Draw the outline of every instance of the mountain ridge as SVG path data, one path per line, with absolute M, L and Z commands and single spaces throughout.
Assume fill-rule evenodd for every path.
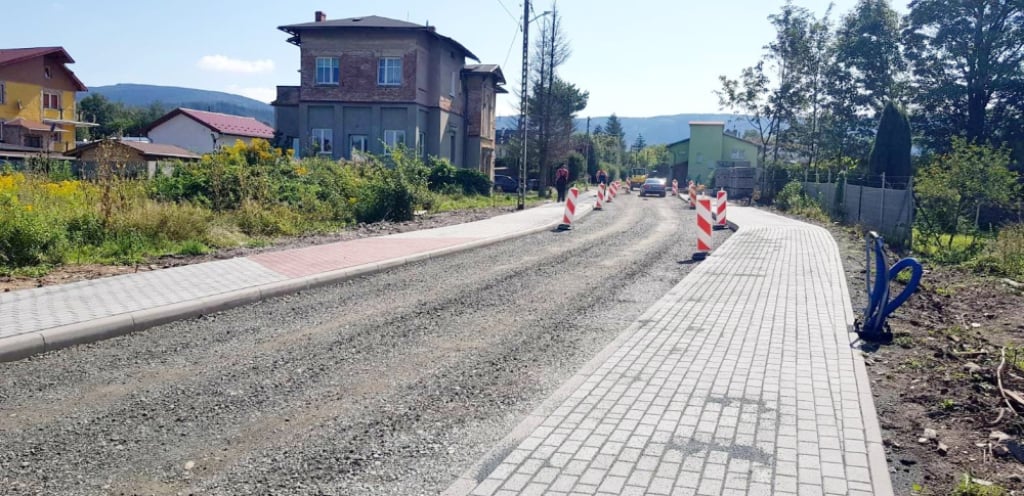
M 677 114 L 643 117 L 618 117 L 623 129 L 627 146 L 631 145 L 639 134 L 643 135 L 646 145 L 665 145 L 689 138 L 689 121 L 715 121 L 724 122 L 726 130 L 735 129 L 741 137 L 745 131 L 755 129 L 748 121 L 745 116 L 721 113 L 683 113 Z M 516 129 L 518 116 L 498 116 L 496 125 L 496 129 Z M 590 128 L 592 132 L 597 126 L 605 126 L 610 116 L 590 117 Z M 586 132 L 587 126 L 587 117 L 575 119 L 576 132 Z
M 110 100 L 132 107 L 146 107 L 155 103 L 161 104 L 168 111 L 178 107 L 183 107 L 255 118 L 271 126 L 274 122 L 273 107 L 264 102 L 228 92 L 181 87 L 128 83 L 120 83 L 111 85 L 92 87 L 88 93 L 79 93 L 77 99 L 80 100 L 90 94 L 100 94 Z
M 134 107 L 146 107 L 155 103 L 161 104 L 168 112 L 177 106 L 256 118 L 269 125 L 274 126 L 274 113 L 271 105 L 257 100 L 228 92 L 181 87 L 130 83 L 119 83 L 112 85 L 92 87 L 88 93 L 79 93 L 78 100 L 90 94 L 101 94 L 110 100 Z M 720 121 L 726 123 L 726 129 L 736 129 L 741 137 L 745 131 L 753 128 L 744 116 L 722 113 L 682 113 L 645 117 L 618 117 L 624 130 L 627 146 L 632 144 L 639 134 L 643 135 L 646 143 L 650 145 L 667 144 L 689 138 L 689 121 Z M 496 129 L 516 129 L 517 116 L 497 116 Z M 590 130 L 606 125 L 609 116 L 599 116 L 590 118 Z M 576 132 L 585 132 L 587 128 L 587 118 L 576 118 Z

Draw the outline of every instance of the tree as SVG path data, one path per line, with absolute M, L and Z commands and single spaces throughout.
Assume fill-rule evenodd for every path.
M 613 155 L 609 160 L 618 165 L 622 165 L 622 155 L 625 151 L 626 146 L 625 137 L 625 132 L 619 119 L 613 112 L 605 124 L 604 133 L 611 138 L 611 142 Z
M 868 110 L 877 114 L 887 102 L 897 100 L 902 96 L 902 80 L 907 67 L 901 49 L 900 16 L 890 5 L 889 0 L 858 0 L 856 6 L 843 18 L 835 38 L 835 64 L 844 70 L 855 89 L 853 104 L 861 111 Z
M 1017 174 L 1009 170 L 1009 152 L 1006 148 L 996 149 L 986 145 L 973 144 L 962 138 L 957 137 L 952 140 L 950 153 L 936 157 L 916 179 L 915 190 L 920 201 L 919 210 L 922 214 L 919 222 L 923 235 L 937 237 L 944 233 L 949 235 L 947 246 L 951 248 L 956 234 L 966 231 L 963 227 L 962 219 L 973 219 L 971 232 L 976 234 L 980 229 L 978 222 L 982 206 L 1006 205 L 1019 191 Z
M 532 141 L 530 146 L 544 154 L 544 159 L 550 165 L 562 163 L 574 148 L 572 138 L 575 131 L 575 118 L 577 113 L 585 109 L 589 96 L 588 92 L 581 90 L 574 85 L 556 77 L 550 92 L 546 90 L 540 94 L 535 93 L 528 101 L 529 108 L 531 115 L 545 115 L 544 119 L 530 120 Z M 544 162 L 540 161 L 540 184 L 543 189 L 551 182 L 545 182 L 545 172 L 554 172 L 544 168 Z M 542 136 L 541 127 L 545 128 Z
M 120 136 L 140 136 L 150 124 L 165 114 L 165 107 L 157 101 L 146 107 L 129 107 L 120 102 L 113 102 L 100 94 L 92 94 L 80 100 L 78 107 L 83 119 L 99 124 L 92 128 L 80 128 L 78 137 L 84 140 Z
M 546 18 L 535 46 L 535 58 L 540 62 L 534 66 L 532 103 L 528 102 L 531 118 L 530 124 L 534 132 L 535 149 L 539 166 L 539 181 L 542 192 L 546 194 L 551 181 L 553 165 L 567 153 L 568 141 L 572 134 L 572 129 L 565 135 L 563 116 L 556 114 L 559 110 L 576 103 L 556 100 L 565 96 L 571 100 L 572 96 L 565 92 L 566 87 L 556 88 L 557 70 L 570 56 L 571 50 L 567 39 L 563 31 L 556 2 L 552 6 L 550 18 Z M 566 141 L 557 142 L 558 138 Z
M 935 148 L 946 149 L 950 137 L 962 134 L 971 142 L 982 143 L 992 138 L 994 130 L 1004 123 L 991 122 L 990 110 L 1005 104 L 1022 82 L 1021 64 L 1024 59 L 1024 0 L 912 0 L 909 5 L 909 26 L 906 31 L 907 53 L 914 70 L 915 103 L 919 108 L 919 125 L 927 132 L 930 142 Z
M 769 147 L 773 142 L 778 126 L 779 115 L 768 94 L 769 80 L 764 71 L 764 61 L 743 69 L 738 79 L 730 79 L 724 75 L 718 76 L 723 88 L 715 91 L 719 99 L 719 105 L 724 109 L 729 109 L 746 116 L 748 122 L 756 133 L 757 141 L 763 145 L 760 149 L 760 163 L 765 165 Z
M 905 113 L 890 102 L 884 107 L 869 162 L 869 170 L 872 175 L 886 174 L 888 181 L 897 181 L 901 182 L 908 179 L 912 175 L 911 156 L 911 131 L 909 121 Z

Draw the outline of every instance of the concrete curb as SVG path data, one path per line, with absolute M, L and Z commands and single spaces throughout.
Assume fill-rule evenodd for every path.
M 543 225 L 515 232 L 419 253 L 408 256 L 254 286 L 193 300 L 155 307 L 27 333 L 0 339 L 0 363 L 19 360 L 30 356 L 76 345 L 98 341 L 131 333 L 180 320 L 218 312 L 264 300 L 336 283 L 407 264 L 479 248 L 555 228 L 561 221 L 555 221 Z M 580 219 L 592 211 L 592 205 L 579 205 L 576 216 Z

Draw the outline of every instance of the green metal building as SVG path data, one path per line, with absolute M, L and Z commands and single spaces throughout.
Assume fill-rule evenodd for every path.
M 699 184 L 711 185 L 712 176 L 716 167 L 759 167 L 759 145 L 726 133 L 724 122 L 690 121 L 690 138 L 666 145 L 673 162 L 673 178 L 684 184 L 690 179 Z

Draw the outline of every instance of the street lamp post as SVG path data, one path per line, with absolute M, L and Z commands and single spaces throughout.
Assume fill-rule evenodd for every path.
M 527 143 L 528 129 L 527 125 L 528 85 L 528 62 L 529 42 L 528 32 L 530 23 L 539 18 L 550 13 L 550 11 L 546 11 L 530 20 L 531 5 L 529 0 L 524 0 L 523 29 L 522 83 L 520 110 L 521 154 L 519 180 L 519 191 L 517 205 L 517 210 L 525 210 L 525 199 L 527 187 Z
M 521 210 L 525 209 L 525 200 L 527 181 L 526 177 L 527 171 L 526 160 L 527 162 L 527 121 L 528 77 L 528 52 L 529 48 L 528 35 L 530 16 L 530 0 L 524 0 L 523 29 L 522 78 L 521 100 L 520 107 L 521 145 L 521 153 L 517 210 Z

